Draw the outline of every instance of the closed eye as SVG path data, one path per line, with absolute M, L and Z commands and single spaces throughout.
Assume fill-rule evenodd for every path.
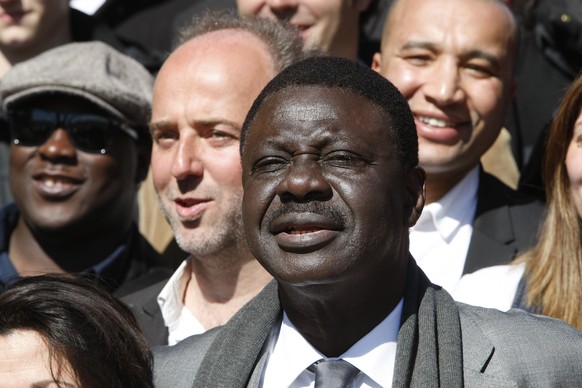
M 360 155 L 352 152 L 344 151 L 337 151 L 325 155 L 320 161 L 321 164 L 331 166 L 344 168 L 363 167 L 371 163 L 369 161 Z
M 285 168 L 285 167 L 289 165 L 289 161 L 281 157 L 271 156 L 267 156 L 269 157 L 264 157 L 260 159 L 255 163 L 253 165 L 251 170 L 251 174 L 260 173 L 266 173 L 275 172 Z

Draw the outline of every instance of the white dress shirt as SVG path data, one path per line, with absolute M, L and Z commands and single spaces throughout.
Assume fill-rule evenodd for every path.
M 452 295 L 455 300 L 468 304 L 489 308 L 494 308 L 502 311 L 506 311 L 510 309 L 516 294 L 519 283 L 525 271 L 525 263 L 515 265 L 503 265 L 488 267 L 462 277 Z
M 361 370 L 354 382 L 353 387 L 390 387 L 392 383 L 396 354 L 396 344 L 401 318 L 403 301 L 401 300 L 391 313 L 373 329 L 356 343 L 339 358 L 344 360 Z M 314 387 L 315 374 L 306 369 L 316 361 L 327 358 L 310 345 L 299 332 L 284 313 L 283 318 L 277 339 L 272 346 L 262 379 L 262 388 L 279 388 L 283 387 L 298 388 Z
M 158 296 L 157 301 L 160 307 L 165 326 L 168 327 L 169 334 L 168 345 L 174 345 L 184 339 L 193 335 L 204 333 L 206 330 L 196 317 L 185 307 L 183 303 L 185 290 L 191 275 L 188 263 L 190 259 L 185 259 L 171 277 Z
M 473 222 L 477 205 L 477 192 L 479 181 L 479 166 L 472 170 L 440 200 L 426 205 L 417 223 L 410 231 L 410 251 L 419 266 L 433 283 L 440 285 L 449 292 L 453 291 L 462 274 L 473 230 Z
M 70 6 L 88 15 L 93 15 L 103 4 L 106 0 L 70 0 Z

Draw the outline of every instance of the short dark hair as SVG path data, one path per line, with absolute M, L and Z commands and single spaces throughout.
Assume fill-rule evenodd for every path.
M 360 96 L 378 105 L 386 117 L 386 125 L 390 138 L 394 144 L 400 161 L 404 169 L 408 170 L 418 165 L 418 141 L 415 123 L 407 101 L 393 84 L 379 74 L 363 64 L 343 58 L 336 57 L 320 56 L 305 59 L 289 67 L 278 75 L 267 85 L 256 99 L 246 117 L 241 133 L 240 148 L 243 154 L 249 129 L 258 111 L 267 99 L 280 90 L 301 86 L 318 86 L 343 89 Z
M 234 11 L 226 10 L 212 10 L 201 14 L 193 19 L 192 23 L 181 29 L 174 45 L 176 49 L 180 45 L 192 39 L 208 33 L 229 29 L 242 30 L 250 33 L 264 42 L 275 65 L 277 71 L 280 71 L 292 64 L 296 62 L 303 57 L 303 42 L 299 34 L 298 30 L 289 24 L 277 22 L 264 18 L 253 16 L 239 16 Z
M 80 386 L 92 388 L 105 387 L 153 387 L 150 356 L 147 343 L 130 310 L 107 292 L 89 280 L 68 275 L 43 275 L 22 278 L 0 294 L 0 335 L 8 335 L 19 330 L 32 330 L 43 338 L 49 350 L 53 378 L 57 377 L 55 371 L 60 371 L 68 362 Z

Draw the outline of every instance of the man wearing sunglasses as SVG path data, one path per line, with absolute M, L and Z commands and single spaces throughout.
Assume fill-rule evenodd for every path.
M 134 291 L 167 276 L 160 257 L 138 232 L 135 223 L 136 193 L 147 172 L 151 143 L 147 128 L 150 112 L 152 77 L 142 65 L 101 42 L 65 44 L 15 66 L 1 81 L 0 94 L 7 116 L 11 134 L 9 175 L 14 202 L 0 210 L 0 283 L 8 283 L 19 276 L 62 272 L 79 273 L 95 278 L 118 296 Z

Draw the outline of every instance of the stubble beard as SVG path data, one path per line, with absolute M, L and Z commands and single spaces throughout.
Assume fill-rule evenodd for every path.
M 189 228 L 174 214 L 164 204 L 158 193 L 158 198 L 162 212 L 171 227 L 178 245 L 182 250 L 199 259 L 210 256 L 223 256 L 228 257 L 232 260 L 243 252 L 247 253 L 248 249 L 245 237 L 242 218 L 242 194 L 231 194 L 225 202 L 229 204 L 219 212 L 211 227 L 206 227 L 205 230 L 198 230 L 200 227 Z

